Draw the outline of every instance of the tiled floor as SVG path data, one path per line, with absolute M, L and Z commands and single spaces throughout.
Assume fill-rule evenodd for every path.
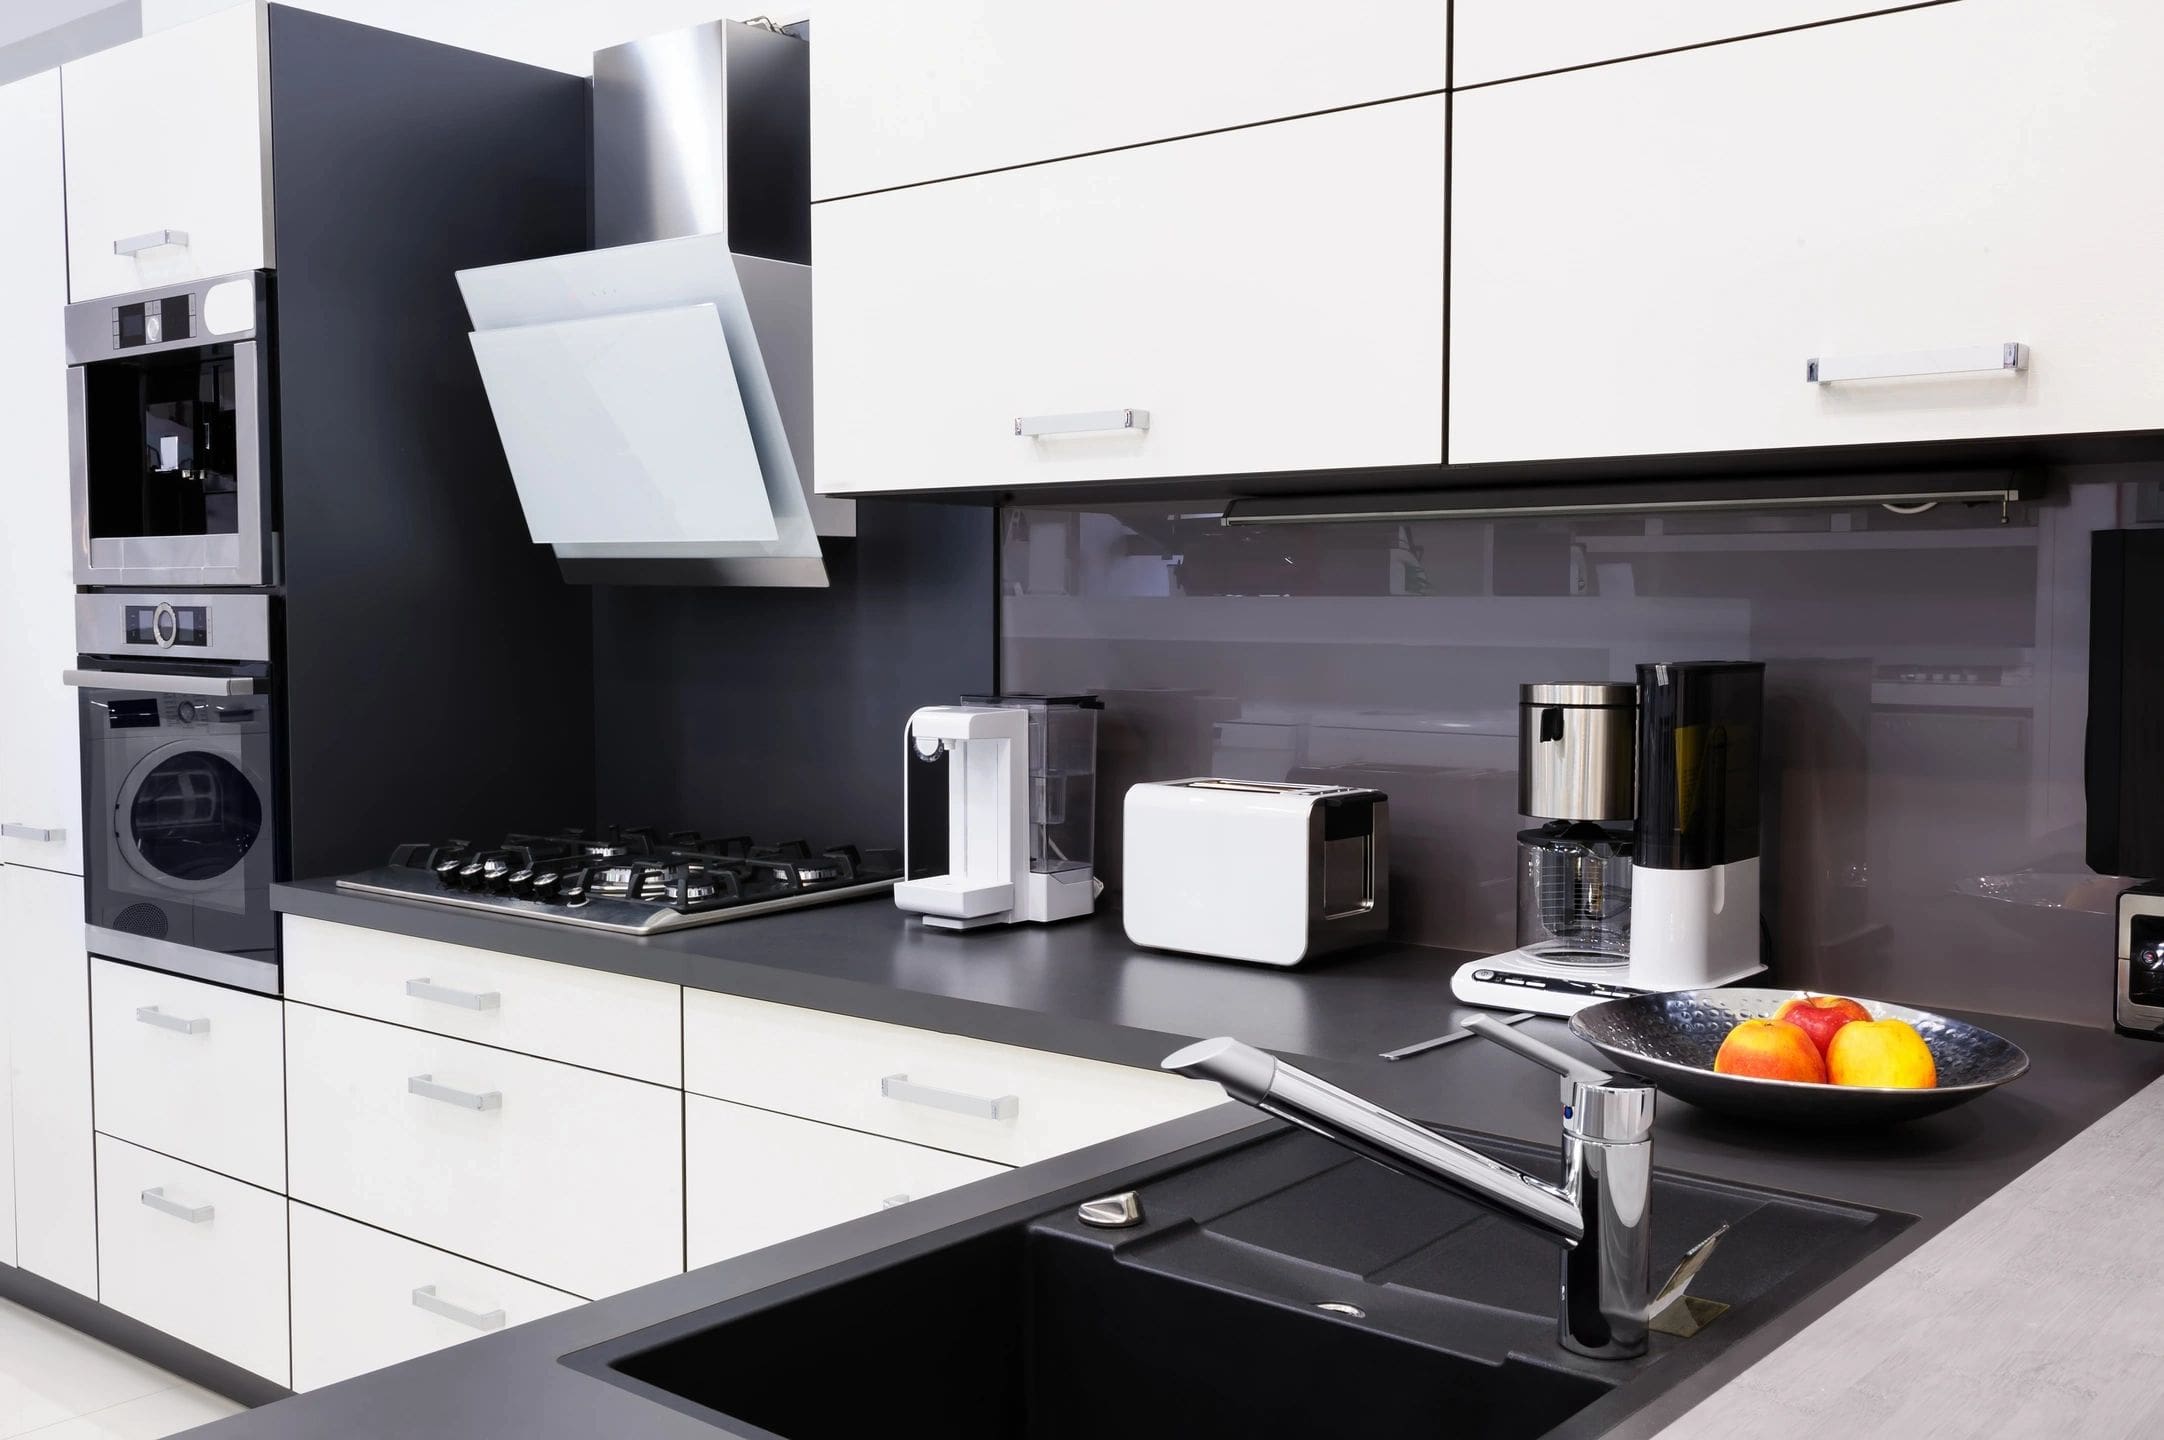
M 242 1407 L 44 1317 L 0 1300 L 0 1440 L 26 1436 L 41 1440 L 156 1440 L 237 1412 Z

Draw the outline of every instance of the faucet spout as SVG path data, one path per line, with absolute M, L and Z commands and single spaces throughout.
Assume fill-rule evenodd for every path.
M 1625 1358 L 1645 1352 L 1650 1291 L 1649 1216 L 1653 1087 L 1633 1077 L 1608 1075 L 1534 1041 L 1510 1046 L 1554 1068 L 1569 1066 L 1570 1102 L 1565 1105 L 1564 1182 L 1559 1185 L 1539 1179 L 1227 1036 L 1188 1046 L 1161 1061 L 1162 1069 L 1220 1083 L 1233 1098 L 1311 1131 L 1385 1167 L 1461 1195 L 1545 1234 L 1564 1246 L 1559 1333 L 1564 1347 L 1595 1358 Z M 1515 1043 L 1525 1038 L 1505 1029 Z

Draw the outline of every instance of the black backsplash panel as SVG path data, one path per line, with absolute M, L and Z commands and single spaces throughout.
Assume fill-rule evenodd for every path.
M 829 843 L 901 844 L 903 729 L 911 711 L 996 684 L 995 517 L 983 508 L 868 500 L 859 504 L 859 538 L 828 544 L 829 589 L 596 587 L 594 598 L 597 775 L 600 820 Z

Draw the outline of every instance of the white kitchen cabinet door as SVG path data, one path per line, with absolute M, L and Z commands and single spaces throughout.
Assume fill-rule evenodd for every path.
M 823 204 L 814 208 L 818 488 L 843 493 L 1423 464 L 1441 459 L 1445 100 L 1431 96 Z
M 100 959 L 91 962 L 94 1099 L 97 1126 L 103 1132 L 281 1193 L 285 1190 L 283 1012 L 279 1000 Z
M 680 1272 L 683 1267 L 682 1093 L 676 1090 L 302 1005 L 287 1005 L 289 1168 L 292 1197 L 586 1298 L 604 1296 Z
M 15 1208 L 12 1033 L 14 1002 L 12 986 L 12 966 L 6 962 L 4 951 L 0 951 L 0 1266 L 17 1264 Z M 0 907 L 0 921 L 6 921 L 6 910 Z
M 97 1138 L 97 1185 L 102 1303 L 282 1386 L 290 1377 L 288 1326 L 288 1238 L 285 1200 L 251 1185 L 100 1134 Z
M 292 1389 L 305 1392 L 582 1304 L 578 1298 L 409 1240 L 297 1203 L 290 1208 L 292 1313 Z
M 87 954 L 84 939 L 84 893 L 80 878 L 24 866 L 0 866 L 0 960 L 6 970 L 12 1075 L 17 1263 L 21 1267 L 95 1299 L 98 1289 Z
M 1026 1164 L 1219 1104 L 1224 1093 L 1214 1084 L 1143 1069 L 711 992 L 689 990 L 685 998 L 686 1084 L 700 1094 L 1008 1165 Z
M 59 71 L 48 71 L 0 88 L 0 235 L 0 394 L 7 395 L 8 458 L 0 477 L 0 644 L 0 860 L 80 875 L 83 826 L 76 696 L 59 678 L 75 658 L 66 370 L 62 317 L 68 294 Z
M 261 58 L 262 6 L 244 3 L 71 62 L 62 68 L 66 149 L 67 239 L 71 296 L 75 301 L 271 265 L 267 85 Z M 162 231 L 177 237 L 173 243 L 153 243 Z
M 1636 0 L 1627 6 L 1608 0 L 1453 0 L 1453 85 L 1463 88 L 1572 67 L 1645 56 L 1669 49 L 1729 41 L 1783 29 L 1896 9 L 1900 0 L 1675 0 Z
M 2164 425 L 2164 288 L 2156 284 L 2156 237 L 2164 232 L 2164 186 L 2129 181 L 2128 138 L 2164 131 L 2164 101 L 2150 59 L 2164 50 L 2164 8 L 2099 0 L 1959 2 L 1466 92 L 1455 103 L 1450 453 L 1454 462 L 1712 451 L 2135 429 Z M 1942 365 L 1954 346 L 1992 360 L 2008 342 L 2029 346 L 2027 370 L 1811 383 L 1811 359 L 1894 370 Z
M 687 1262 L 692 1267 L 709 1264 L 1005 1171 L 1008 1167 L 900 1141 L 693 1095 L 686 1099 Z
M 1449 52 L 1448 6 L 1428 0 L 1347 0 L 1324 11 L 1289 0 L 1101 0 L 1092 4 L 1019 4 L 970 0 L 935 7 L 882 0 L 821 0 L 812 59 L 813 195 L 820 200 L 1443 89 Z

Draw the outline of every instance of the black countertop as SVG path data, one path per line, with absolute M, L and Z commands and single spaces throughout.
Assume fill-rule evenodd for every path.
M 1142 952 L 1127 944 L 1116 917 L 959 934 L 930 930 L 881 900 L 784 913 L 643 940 L 336 891 L 327 881 L 276 887 L 273 900 L 284 912 L 1121 1063 L 1149 1065 L 1187 1039 L 1230 1033 L 1280 1052 L 1382 1102 L 1456 1128 L 1547 1142 L 1556 1134 L 1554 1079 L 1494 1047 L 1472 1041 L 1389 1066 L 1375 1052 L 1452 1029 L 1462 1012 L 1447 991 L 1458 954 L 1392 946 L 1297 971 L 1276 971 Z M 559 1364 L 559 1357 L 680 1315 L 995 1214 L 1023 1219 L 1142 1178 L 1259 1121 L 1230 1104 L 741 1257 L 221 1422 L 196 1433 L 217 1439 L 375 1436 L 540 1440 L 595 1436 L 706 1440 L 724 1432 Z M 1773 1134 L 1665 1101 L 1655 1135 L 1658 1163 L 1667 1168 L 1908 1212 L 1920 1223 L 1620 1425 L 1616 1437 L 1646 1436 L 2164 1072 L 2164 1048 L 2098 1030 L 2028 1020 L 1980 1017 L 2029 1051 L 2033 1069 L 2020 1083 L 1954 1111 L 1868 1137 Z M 1531 1021 L 1533 1034 L 1574 1048 L 1561 1022 Z

